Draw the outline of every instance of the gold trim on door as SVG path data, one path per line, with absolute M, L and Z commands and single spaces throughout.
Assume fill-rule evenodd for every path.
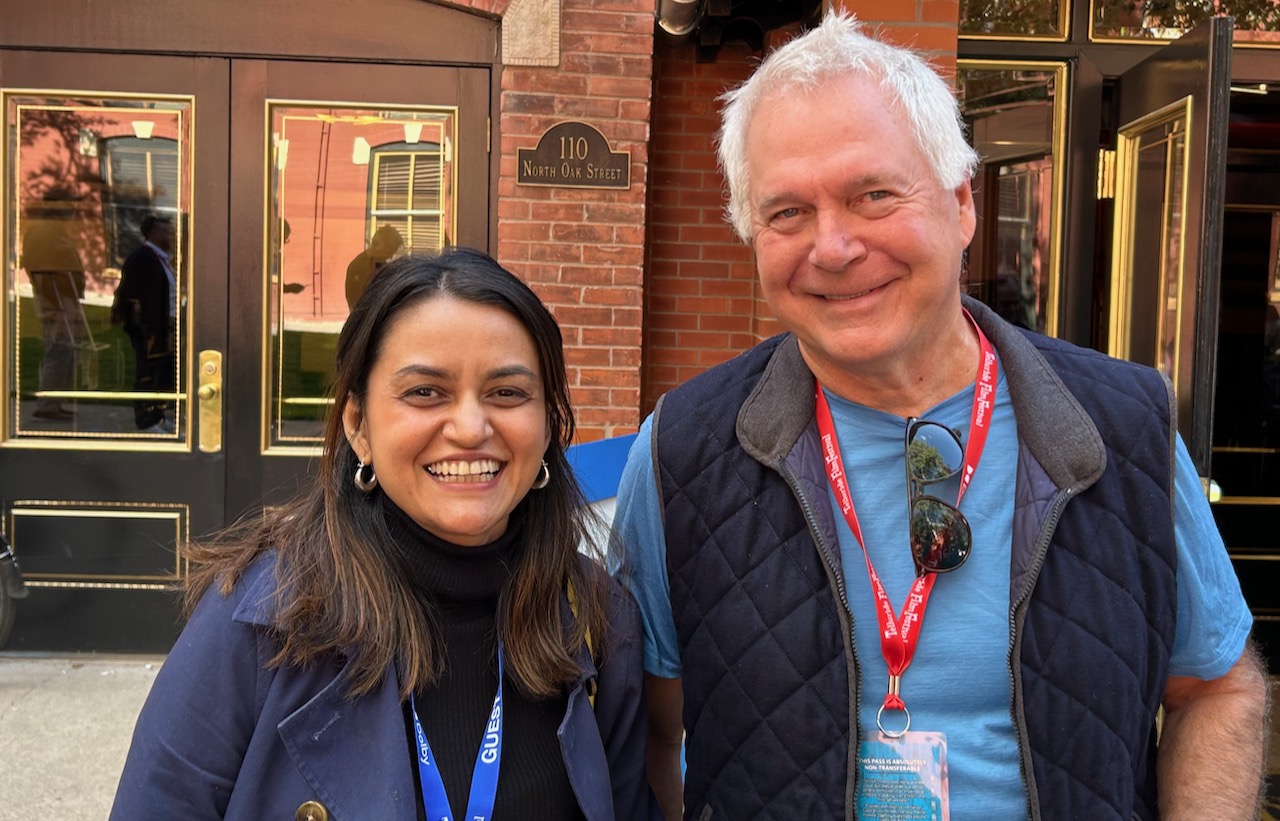
M 186 575 L 186 562 L 176 548 L 189 539 L 190 509 L 186 504 L 167 504 L 140 502 L 103 502 L 72 500 L 17 500 L 8 512 L 8 529 L 14 552 L 24 563 L 24 580 L 33 587 L 89 588 L 96 589 L 167 589 Z M 172 568 L 171 572 L 153 573 L 58 572 L 42 570 L 41 551 L 46 549 L 45 545 L 29 543 L 23 523 L 51 519 L 66 523 L 73 529 L 77 520 L 130 520 L 138 522 L 141 529 L 143 522 L 172 523 L 172 535 L 169 544 L 155 543 L 157 549 L 171 552 Z M 86 538 L 95 538 L 83 529 L 79 533 Z M 151 539 L 141 536 L 150 544 Z
M 421 106 L 270 98 L 264 103 L 264 244 L 262 264 L 264 294 L 261 447 L 263 454 L 308 457 L 320 454 L 324 420 L 334 400 L 330 394 L 337 340 L 353 301 L 381 265 L 404 253 L 432 253 L 458 241 L 458 106 Z
M 957 72 L 1005 72 L 1016 78 L 1019 72 L 1037 72 L 1051 74 L 1053 79 L 1051 127 L 1046 134 L 1051 164 L 1048 228 L 1044 251 L 1046 260 L 1044 268 L 1047 273 L 1044 289 L 1044 333 L 1056 337 L 1060 331 L 1060 295 L 1062 280 L 1062 227 L 1064 219 L 1064 195 L 1065 187 L 1068 90 L 1069 84 L 1068 66 L 1061 62 L 1014 60 L 972 60 L 962 59 L 957 61 Z M 1016 151 L 1021 144 L 1005 140 L 993 144 L 1003 151 Z M 1032 151 L 1042 143 L 1026 143 L 1026 151 Z M 972 141 L 978 142 L 974 134 L 969 136 Z
M 1193 111 L 1192 97 L 1186 97 L 1123 126 L 1118 132 L 1116 171 L 1115 228 L 1113 232 L 1108 353 L 1114 357 L 1151 364 L 1173 379 L 1179 372 L 1183 307 L 1181 296 L 1184 282 L 1190 163 L 1190 131 Z M 1155 310 L 1157 317 L 1153 346 L 1144 351 L 1136 348 L 1132 332 L 1135 307 L 1135 256 L 1141 151 L 1163 150 L 1164 173 L 1161 199 L 1158 282 L 1154 305 L 1140 305 L 1142 310 Z M 1172 243 L 1178 244 L 1172 260 L 1169 251 Z
M 38 449 L 106 451 L 189 451 L 190 416 L 185 394 L 185 360 L 191 345 L 191 254 L 195 99 L 190 95 L 17 88 L 0 90 L 0 183 L 8 212 L 0 231 L 0 243 L 6 263 L 3 272 L 4 311 L 0 311 L 0 336 L 5 356 L 0 372 L 0 393 L 8 398 L 3 407 L 3 446 Z M 113 297 L 121 279 L 122 260 L 141 243 L 137 225 L 145 214 L 164 214 L 174 223 L 170 325 L 134 342 Z M 145 343 L 156 376 L 138 382 L 139 347 Z M 152 411 L 135 410 L 148 402 L 158 407 L 158 421 L 137 422 Z

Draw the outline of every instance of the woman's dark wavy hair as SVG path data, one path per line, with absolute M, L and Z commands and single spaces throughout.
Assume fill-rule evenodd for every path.
M 506 664 L 516 682 L 531 696 L 547 697 L 561 692 L 580 675 L 574 657 L 590 636 L 605 638 L 605 577 L 577 556 L 587 535 L 589 512 L 565 455 L 575 430 L 565 369 L 561 333 L 555 319 L 527 285 L 480 251 L 454 247 L 435 256 L 404 256 L 379 271 L 356 303 L 339 336 L 333 408 L 328 416 L 320 471 L 311 486 L 288 505 L 242 521 L 207 543 L 190 545 L 186 552 L 193 565 L 185 590 L 188 613 L 214 584 L 226 596 L 247 568 L 263 551 L 276 550 L 277 628 L 281 645 L 271 664 L 307 664 L 334 652 L 349 655 L 347 693 L 353 697 L 376 689 L 394 661 L 398 667 L 402 697 L 437 680 L 444 667 L 445 651 L 432 607 L 416 598 L 394 557 L 377 490 L 365 495 L 353 485 L 358 459 L 347 441 L 342 415 L 349 400 L 364 401 L 368 379 L 391 321 L 403 310 L 440 296 L 499 308 L 514 316 L 531 336 L 539 356 L 551 442 L 544 456 L 551 480 L 543 490 L 531 490 L 519 504 L 524 508 L 524 543 L 500 596 L 498 620 Z M 575 593 L 575 619 L 564 625 L 560 603 L 567 588 Z

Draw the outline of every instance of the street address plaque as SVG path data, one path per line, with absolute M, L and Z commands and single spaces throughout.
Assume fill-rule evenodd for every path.
M 596 128 L 583 122 L 567 121 L 553 126 L 543 134 L 535 148 L 518 148 L 517 185 L 630 189 L 630 151 L 612 151 L 605 137 Z

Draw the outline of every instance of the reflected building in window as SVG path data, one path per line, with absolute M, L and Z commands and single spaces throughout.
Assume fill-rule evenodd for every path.
M 1065 73 L 1065 66 L 1051 64 L 989 65 L 974 61 L 960 61 L 957 77 L 963 115 L 981 164 L 972 184 L 979 226 L 969 250 L 967 290 L 1016 325 L 1052 334 L 1057 330 L 1059 266 L 1057 249 L 1061 217 L 1061 122 L 1064 117 L 1063 104 L 1057 93 Z
M 269 358 L 270 390 L 266 400 L 266 449 L 319 447 L 329 405 L 337 338 L 352 304 L 382 266 L 400 254 L 438 252 L 456 235 L 456 111 L 452 109 L 348 108 L 270 103 L 269 108 L 269 206 L 271 214 L 267 258 L 272 261 L 265 350 Z
M 83 95 L 52 97 L 13 91 L 4 93 L 3 106 L 8 138 L 4 186 L 6 200 L 18 206 L 7 212 L 5 290 L 14 297 L 7 303 L 7 435 L 17 439 L 81 439 L 125 448 L 140 440 L 173 443 L 183 441 L 182 373 L 187 330 L 186 215 L 189 211 L 191 103 L 189 98 L 145 98 Z M 172 263 L 179 309 L 168 338 L 156 344 L 176 353 L 163 396 L 141 397 L 137 394 L 133 348 L 119 324 L 112 321 L 112 307 L 124 259 L 143 242 L 139 227 L 147 214 L 164 215 L 175 227 Z M 142 400 L 163 402 L 176 409 L 171 430 L 139 432 L 133 423 L 133 405 Z

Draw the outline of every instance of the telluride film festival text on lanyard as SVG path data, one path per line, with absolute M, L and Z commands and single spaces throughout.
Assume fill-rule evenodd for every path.
M 910 716 L 899 692 L 901 677 L 914 657 L 930 593 L 936 580 L 937 573 L 921 572 L 912 584 L 900 617 L 895 618 L 894 609 L 866 549 L 847 482 L 830 408 L 820 384 L 816 385 L 815 414 L 830 486 L 852 533 L 862 549 L 876 605 L 883 654 L 890 674 L 886 696 L 876 716 L 880 737 L 863 742 L 859 755 L 858 816 L 866 818 L 894 817 L 908 806 L 926 812 L 922 817 L 944 821 L 950 816 L 945 763 L 945 737 L 940 733 L 909 732 Z M 986 442 L 995 401 L 997 372 L 994 348 L 968 312 L 964 312 L 978 336 L 980 351 L 969 436 L 964 449 L 964 459 L 956 502 L 957 509 L 974 473 Z M 881 720 L 886 711 L 902 711 L 906 720 L 903 730 L 886 731 Z

